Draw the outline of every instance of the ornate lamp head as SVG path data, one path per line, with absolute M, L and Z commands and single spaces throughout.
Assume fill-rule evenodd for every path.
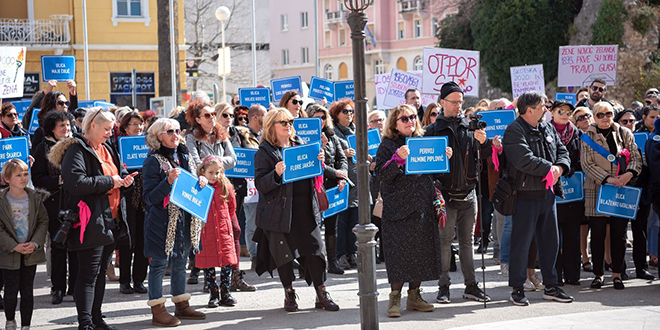
M 362 12 L 368 8 L 369 6 L 373 4 L 373 0 L 344 0 L 344 4 L 347 9 L 352 12 Z

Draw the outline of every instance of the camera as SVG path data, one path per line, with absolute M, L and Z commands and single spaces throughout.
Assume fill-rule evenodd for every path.
M 59 244 L 65 244 L 68 237 L 71 229 L 73 225 L 79 222 L 79 218 L 78 213 L 71 210 L 63 210 L 59 212 L 58 217 L 61 222 L 61 224 L 53 239 L 53 242 Z
M 478 115 L 473 114 L 469 115 L 469 122 L 468 129 L 469 131 L 473 131 L 481 129 L 485 129 L 487 127 L 487 123 L 483 121 L 481 121 L 482 115 Z

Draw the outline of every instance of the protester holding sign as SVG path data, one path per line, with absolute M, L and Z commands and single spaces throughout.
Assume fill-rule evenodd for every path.
M 181 143 L 179 124 L 175 119 L 158 119 L 148 130 L 146 140 L 152 153 L 143 164 L 143 187 L 142 194 L 145 205 L 145 256 L 150 259 L 148 281 L 149 305 L 152 311 L 152 324 L 159 326 L 175 326 L 181 323 L 178 319 L 206 319 L 205 314 L 196 311 L 189 306 L 190 294 L 185 293 L 186 279 L 186 261 L 191 248 L 196 252 L 200 249 L 199 243 L 202 226 L 202 221 L 185 212 L 173 203 L 169 203 L 169 195 L 173 184 L 183 169 L 189 171 L 196 168 L 195 164 L 186 147 Z M 172 302 L 176 305 L 174 317 L 165 310 L 165 298 L 162 298 L 162 282 L 169 262 L 170 266 Z M 207 184 L 206 177 L 199 177 L 200 188 Z
M 252 239 L 256 226 L 255 220 L 256 218 L 256 211 L 259 195 L 254 183 L 254 178 L 247 181 L 248 192 L 243 205 L 243 210 L 246 218 L 245 233 L 246 244 L 250 255 L 252 271 L 256 269 L 257 247 L 256 243 Z M 258 104 L 253 104 L 248 111 L 248 125 L 247 144 L 249 149 L 258 149 L 260 141 L 263 124 L 263 119 L 267 111 L 265 107 Z
M 2 123 L 2 127 L 0 127 L 0 131 L 3 137 L 13 137 L 24 136 L 28 135 L 27 130 L 21 127 L 18 117 L 17 109 L 15 107 L 12 103 L 6 102 L 8 103 L 2 103 L 1 118 Z M 10 136 L 6 136 L 8 132 Z
M 43 111 L 43 100 L 48 94 L 55 93 L 59 93 L 56 95 L 51 95 L 51 100 L 46 104 L 49 110 L 54 108 L 58 110 L 67 110 L 63 107 L 66 105 L 68 110 L 68 108 L 74 109 L 78 108 L 78 103 L 76 87 L 76 82 L 72 80 L 67 81 L 66 84 L 69 91 L 69 97 L 70 103 L 67 104 L 67 98 L 60 92 L 53 92 L 57 85 L 57 81 L 51 80 L 46 83 L 46 88 L 42 91 L 37 93 L 33 96 L 31 104 L 23 117 L 22 126 L 26 129 L 28 129 L 30 124 L 30 119 L 34 108 L 41 108 Z
M 382 236 L 382 218 L 381 220 L 382 213 L 378 214 L 378 207 L 382 211 L 382 199 L 380 195 L 380 177 L 377 176 L 375 171 L 377 163 L 374 159 L 369 166 L 370 176 L 370 189 L 371 197 L 374 202 L 374 210 L 371 217 L 372 222 L 377 226 L 379 230 L 374 237 L 375 240 L 379 241 L 378 246 L 376 263 L 379 264 L 385 261 L 384 250 L 384 246 Z M 379 134 L 382 134 L 385 125 L 386 115 L 384 111 L 380 110 L 373 110 L 368 113 L 367 118 L 369 123 L 368 130 L 377 129 Z
M 304 277 L 308 285 L 314 284 L 317 296 L 316 307 L 332 311 L 339 311 L 339 306 L 334 303 L 324 285 L 326 264 L 320 228 L 321 214 L 313 178 L 295 181 L 287 184 L 282 183 L 286 165 L 283 161 L 282 149 L 296 145 L 300 145 L 302 141 L 296 137 L 293 128 L 293 117 L 287 109 L 278 108 L 268 112 L 264 118 L 264 126 L 261 146 L 255 156 L 255 185 L 260 193 L 256 219 L 257 229 L 253 238 L 258 244 L 258 251 L 256 271 L 260 275 L 267 271 L 272 275 L 272 271 L 277 268 L 280 279 L 285 291 L 285 310 L 291 312 L 298 311 L 297 296 L 292 286 L 294 277 L 293 261 L 296 257 L 304 273 Z M 324 162 L 324 154 L 322 150 L 317 156 L 320 161 Z
M 279 103 L 279 107 L 287 109 L 295 119 L 301 117 L 308 117 L 302 108 L 303 102 L 301 95 L 296 91 L 287 91 L 282 97 Z
M 195 166 L 201 163 L 201 159 L 209 155 L 214 155 L 222 157 L 223 161 L 223 166 L 227 169 L 234 167 L 236 162 L 236 158 L 226 130 L 221 126 L 217 117 L 218 113 L 208 104 L 201 101 L 193 101 L 188 106 L 185 113 L 187 122 L 191 125 L 191 130 L 185 135 L 186 145 Z M 225 112 L 226 120 L 231 120 L 230 117 L 233 117 L 233 112 L 230 114 Z
M 612 259 L 612 272 L 614 288 L 620 290 L 625 288 L 621 278 L 626 247 L 626 234 L 628 219 L 596 213 L 598 191 L 601 185 L 607 183 L 620 187 L 627 185 L 632 179 L 641 173 L 641 156 L 638 152 L 632 132 L 613 122 L 614 111 L 611 104 L 606 102 L 598 102 L 592 108 L 597 121 L 588 127 L 586 134 L 582 135 L 582 143 L 580 157 L 581 164 L 586 174 L 585 188 L 585 214 L 590 218 L 592 259 L 595 277 L 591 284 L 591 288 L 600 288 L 603 284 L 603 266 L 606 226 L 610 224 L 610 244 Z

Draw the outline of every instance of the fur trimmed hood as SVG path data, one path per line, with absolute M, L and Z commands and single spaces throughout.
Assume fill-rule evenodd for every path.
M 65 138 L 59 141 L 51 148 L 49 153 L 47 156 L 48 159 L 56 168 L 61 169 L 62 160 L 66 152 L 70 146 L 80 142 L 74 137 L 68 137 L 70 138 Z

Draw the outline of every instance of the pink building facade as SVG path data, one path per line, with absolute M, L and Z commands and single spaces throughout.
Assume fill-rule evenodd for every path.
M 270 12 L 270 50 L 272 73 L 272 78 L 278 78 L 301 75 L 303 81 L 309 82 L 316 71 L 316 60 L 317 62 L 315 28 L 317 23 L 315 17 L 315 0 L 296 1 L 294 6 L 291 0 L 269 0 Z

